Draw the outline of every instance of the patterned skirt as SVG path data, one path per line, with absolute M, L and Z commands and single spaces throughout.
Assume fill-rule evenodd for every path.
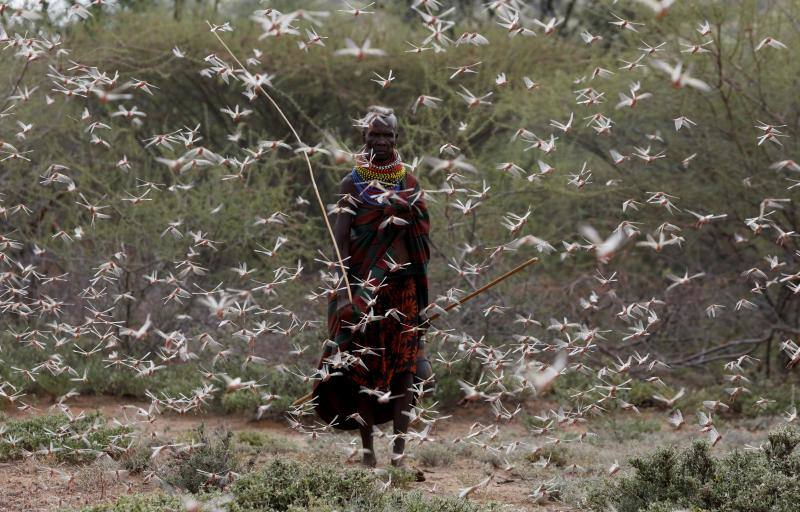
M 355 331 L 351 339 L 350 351 L 359 350 L 359 346 L 370 349 L 360 357 L 366 368 L 360 365 L 352 365 L 347 373 L 347 377 L 357 385 L 375 389 L 388 390 L 395 375 L 408 371 L 412 373 L 416 372 L 416 363 L 419 347 L 417 332 L 410 329 L 416 325 L 418 310 L 415 281 L 412 275 L 389 275 L 379 290 L 376 302 L 373 308 L 373 315 L 385 315 L 385 318 L 368 323 L 364 332 Z

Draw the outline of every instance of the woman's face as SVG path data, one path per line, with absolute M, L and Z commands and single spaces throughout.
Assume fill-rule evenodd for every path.
M 389 124 L 385 123 L 379 119 L 375 119 L 368 127 L 364 135 L 364 141 L 368 158 L 373 158 L 377 161 L 382 162 L 391 158 L 397 142 L 397 134 L 395 128 Z

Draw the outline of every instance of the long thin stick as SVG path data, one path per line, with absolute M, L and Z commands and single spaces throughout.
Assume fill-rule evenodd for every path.
M 353 298 L 347 274 L 346 268 L 344 264 L 323 203 L 316 182 L 310 160 L 306 152 L 302 152 L 305 158 L 309 175 L 316 198 L 321 209 L 323 218 L 335 250 L 338 261 L 347 290 L 349 300 L 352 302 Z M 280 107 L 274 100 L 260 85 L 256 84 L 257 90 L 272 104 L 291 131 L 299 144 L 303 144 L 299 135 Z M 243 70 L 247 70 L 215 30 L 212 32 L 231 57 L 240 67 Z M 207 21 L 210 27 L 212 25 Z
M 451 304 L 444 308 L 445 311 L 448 311 L 459 306 L 519 271 L 531 264 L 535 263 L 539 261 L 538 257 L 533 257 L 488 283 L 482 286 L 461 299 L 457 303 Z M 309 393 L 300 397 L 293 402 L 292 406 L 298 406 L 309 401 L 313 398 L 313 393 L 309 391 Z M 427 321 L 429 322 L 437 318 L 441 315 L 437 313 L 429 318 Z
M 446 312 L 461 305 L 467 301 L 483 292 L 489 288 L 497 284 L 503 280 L 520 271 L 527 266 L 531 264 L 539 261 L 537 257 L 533 257 L 490 282 L 482 286 L 459 300 L 458 302 L 451 304 L 444 308 L 445 313 Z M 435 320 L 442 315 L 438 313 L 429 317 L 429 321 Z

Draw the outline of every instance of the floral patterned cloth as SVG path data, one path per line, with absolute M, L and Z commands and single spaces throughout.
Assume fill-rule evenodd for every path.
M 421 323 L 420 314 L 428 304 L 427 264 L 430 258 L 429 237 L 429 219 L 420 184 L 412 173 L 407 172 L 394 196 L 379 204 L 363 200 L 359 202 L 351 226 L 348 274 L 353 300 L 349 306 L 337 309 L 338 299 L 335 293 L 330 294 L 328 304 L 329 337 L 317 368 L 323 368 L 327 359 L 339 351 L 353 353 L 361 347 L 370 347 L 381 354 L 377 356 L 366 355 L 361 359 L 366 367 L 356 364 L 347 369 L 345 383 L 340 376 L 329 379 L 324 385 L 350 391 L 360 385 L 387 390 L 393 376 L 402 371 L 415 371 L 419 342 L 418 333 L 408 329 Z M 400 271 L 390 272 L 386 256 L 392 257 L 392 246 L 398 236 L 404 239 L 410 264 Z M 371 315 L 380 315 L 393 308 L 406 316 L 400 316 L 402 323 L 391 317 L 367 322 L 365 332 L 348 329 L 371 311 Z M 389 223 L 381 228 L 381 223 L 391 215 L 407 220 L 408 224 Z M 327 397 L 343 394 L 329 389 L 323 394 Z M 320 381 L 316 381 L 314 389 L 315 396 L 319 395 Z M 330 408 L 330 404 L 323 404 L 322 408 Z M 379 282 L 383 285 L 374 291 Z

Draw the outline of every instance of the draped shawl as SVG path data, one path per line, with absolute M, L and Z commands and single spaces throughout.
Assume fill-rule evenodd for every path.
M 346 326 L 358 323 L 369 308 L 367 304 L 375 297 L 369 286 L 377 286 L 389 273 L 388 256 L 397 261 L 393 254 L 392 244 L 398 236 L 404 238 L 410 264 L 399 271 L 414 276 L 417 293 L 418 311 L 422 312 L 428 305 L 428 289 L 427 268 L 430 257 L 429 236 L 429 217 L 422 190 L 416 177 L 407 172 L 401 182 L 397 192 L 384 200 L 384 204 L 373 204 L 361 196 L 351 223 L 349 244 L 348 277 L 353 298 L 351 305 L 337 310 L 337 296 L 335 292 L 329 295 L 327 312 L 329 337 L 318 366 L 322 368 L 325 359 L 337 351 L 349 351 L 351 329 Z M 331 422 L 333 414 L 325 414 L 325 397 L 321 395 L 317 409 L 318 415 Z M 381 228 L 381 224 L 390 216 L 399 217 L 409 223 L 400 225 L 390 223 Z M 414 319 L 404 319 L 411 326 L 421 324 L 420 316 Z M 314 385 L 314 396 L 320 395 L 320 380 Z M 329 381 L 341 384 L 343 379 L 334 377 Z M 380 423 L 380 415 L 376 413 L 376 423 Z M 356 428 L 352 424 L 338 428 Z

